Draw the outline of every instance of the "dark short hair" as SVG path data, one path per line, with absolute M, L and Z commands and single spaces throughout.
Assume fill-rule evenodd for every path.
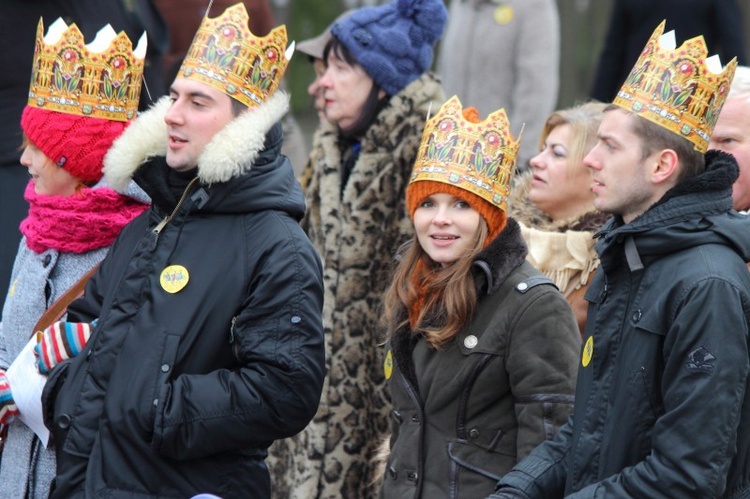
M 678 183 L 701 174 L 705 171 L 705 159 L 703 154 L 695 150 L 693 143 L 681 136 L 649 120 L 635 114 L 614 104 L 610 104 L 604 112 L 616 109 L 625 110 L 635 119 L 631 119 L 633 133 L 641 139 L 642 150 L 641 154 L 643 159 L 656 152 L 666 149 L 674 150 L 679 159 L 681 167 L 677 179 Z

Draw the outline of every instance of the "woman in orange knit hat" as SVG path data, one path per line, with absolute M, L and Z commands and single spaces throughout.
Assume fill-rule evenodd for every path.
M 525 261 L 527 250 L 517 223 L 506 215 L 506 204 L 518 146 L 510 133 L 505 111 L 499 110 L 480 122 L 474 110 L 464 110 L 455 96 L 427 123 L 407 193 L 407 205 L 416 234 L 404 251 L 385 300 L 388 336 L 385 348 L 384 372 L 393 405 L 391 446 L 380 497 L 484 497 L 493 491 L 497 479 L 544 439 L 552 438 L 571 410 L 580 339 L 571 309 L 553 283 Z

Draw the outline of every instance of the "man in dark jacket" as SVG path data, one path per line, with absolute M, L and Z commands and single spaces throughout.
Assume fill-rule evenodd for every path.
M 57 444 L 58 472 L 51 497 L 189 497 L 202 492 L 228 497 L 270 497 L 269 475 L 264 462 L 271 441 L 293 435 L 303 429 L 317 410 L 324 374 L 324 351 L 321 318 L 323 289 L 320 260 L 298 223 L 304 212 L 303 197 L 288 160 L 279 153 L 282 137 L 279 121 L 288 109 L 288 96 L 275 91 L 287 63 L 285 32 L 281 29 L 258 41 L 248 32 L 245 8 L 239 4 L 217 19 L 205 20 L 169 94 L 133 123 L 105 159 L 107 181 L 117 189 L 133 178 L 152 198 L 153 208 L 126 227 L 86 289 L 85 296 L 70 306 L 68 321 L 98 322 L 82 354 L 55 367 L 44 392 L 45 420 Z
M 747 497 L 750 492 L 750 407 L 748 337 L 750 318 L 750 277 L 744 263 L 750 259 L 750 219 L 732 210 L 732 185 L 738 174 L 736 161 L 728 154 L 714 150 L 704 155 L 710 134 L 732 78 L 736 60 L 718 73 L 705 67 L 706 49 L 701 39 L 684 43 L 681 53 L 664 47 L 659 39 L 664 24 L 660 25 L 599 127 L 597 144 L 584 160 L 592 172 L 596 208 L 614 215 L 597 235 L 601 266 L 585 296 L 590 303 L 572 417 L 560 430 L 555 440 L 540 445 L 499 482 L 493 498 L 690 497 Z M 677 98 L 689 85 L 694 85 L 693 103 Z M 691 79 L 681 79 L 676 70 L 689 67 Z

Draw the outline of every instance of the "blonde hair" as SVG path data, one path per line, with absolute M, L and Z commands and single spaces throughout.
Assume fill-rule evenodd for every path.
M 462 257 L 452 264 L 444 267 L 433 261 L 420 245 L 415 234 L 395 272 L 394 278 L 386 293 L 384 301 L 385 310 L 384 317 L 390 338 L 397 329 L 410 323 L 410 312 L 412 315 L 412 334 L 423 334 L 428 344 L 432 347 L 438 349 L 450 342 L 474 315 L 477 299 L 474 279 L 471 270 L 477 254 L 484 248 L 488 233 L 487 223 L 481 219 L 474 243 Z M 426 271 L 426 275 L 420 275 L 422 268 Z M 437 324 L 432 323 L 437 318 Z
M 593 147 L 596 141 L 597 133 L 600 124 L 607 104 L 595 101 L 591 101 L 572 107 L 555 111 L 546 119 L 540 138 L 540 149 L 544 147 L 544 143 L 552 130 L 561 125 L 569 125 L 571 129 L 571 142 L 568 146 L 568 171 L 582 167 L 583 158 Z

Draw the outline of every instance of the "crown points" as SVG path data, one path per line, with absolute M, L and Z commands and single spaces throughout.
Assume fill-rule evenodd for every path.
M 650 38 L 614 101 L 615 104 L 684 137 L 692 143 L 697 151 L 705 152 L 719 113 L 725 101 L 737 64 L 736 57 L 724 68 L 717 54 L 708 58 L 708 51 L 702 35 L 686 41 L 677 49 L 674 31 L 662 35 L 666 21 L 662 21 Z
M 506 209 L 510 186 L 515 167 L 515 163 L 519 142 L 510 135 L 508 117 L 503 109 L 493 112 L 483 121 L 478 121 L 478 114 L 471 108 L 464 110 L 457 96 L 453 96 L 441 108 L 436 115 L 427 120 L 410 182 L 427 180 L 452 184 L 475 194 L 501 209 Z
M 253 107 L 265 101 L 278 87 L 294 50 L 294 43 L 286 49 L 287 39 L 286 29 L 283 25 L 274 29 L 264 37 L 256 37 L 248 28 L 249 18 L 243 2 L 228 8 L 222 15 L 215 18 L 204 17 L 180 69 L 178 76 L 195 80 L 209 85 L 236 99 L 249 107 Z
M 117 34 L 109 24 L 99 30 L 94 40 L 88 45 L 84 44 L 84 38 L 76 24 L 68 25 L 59 17 L 48 29 L 47 35 L 43 35 L 44 27 L 41 18 L 38 25 L 28 102 L 29 106 L 65 113 L 126 122 L 136 116 L 139 99 L 146 47 L 146 35 L 141 36 L 140 51 L 132 52 L 132 44 L 124 32 Z

